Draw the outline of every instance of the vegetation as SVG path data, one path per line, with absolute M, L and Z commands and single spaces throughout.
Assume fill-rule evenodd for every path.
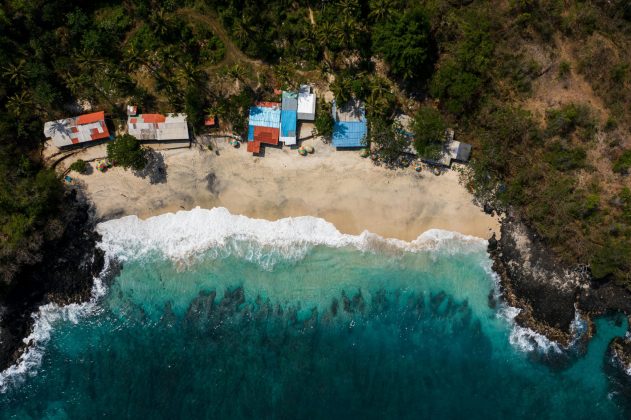
M 413 120 L 414 146 L 419 156 L 430 159 L 438 159 L 442 150 L 445 136 L 446 124 L 442 116 L 438 110 L 429 106 L 423 106 L 417 112 Z
M 317 134 L 327 140 L 327 141 L 331 139 L 333 131 L 334 121 L 331 114 L 331 106 L 325 102 L 321 97 L 317 102 L 317 107 L 315 119 L 314 123 L 316 132 Z
M 139 141 L 134 137 L 128 134 L 124 134 L 117 137 L 114 141 L 107 144 L 107 153 L 108 159 L 116 165 L 121 166 L 126 169 L 131 168 L 132 170 L 139 171 L 143 169 L 147 164 L 146 150 L 142 148 Z
M 217 115 L 224 127 L 244 135 L 247 129 L 247 109 L 254 100 L 278 100 L 274 90 L 313 80 L 332 91 L 339 105 L 355 97 L 364 102 L 371 132 L 367 139 L 387 162 L 397 162 L 408 141 L 395 121 L 399 113 L 414 115 L 415 148 L 424 156 L 431 156 L 439 146 L 436 140 L 448 120 L 460 139 L 474 145 L 467 183 L 480 200 L 511 210 L 525 219 L 567 264 L 589 263 L 596 277 L 631 285 L 628 265 L 631 260 L 631 200 L 625 175 L 631 166 L 627 143 L 631 118 L 631 11 L 627 1 L 512 1 L 500 4 L 493 1 L 336 0 L 317 3 L 272 1 L 210 0 L 188 1 L 154 0 L 91 2 L 72 0 L 4 1 L 0 8 L 0 257 L 3 278 L 10 280 L 21 264 L 36 262 L 42 241 L 59 234 L 62 185 L 39 161 L 43 121 L 64 117 L 79 103 L 106 110 L 114 119 L 124 118 L 124 105 L 133 101 L 146 110 L 160 112 L 186 110 L 196 131 L 204 114 Z M 112 159 L 128 167 L 142 167 L 142 147 L 121 137 L 110 146 Z M 332 122 L 323 101 L 319 101 L 315 131 L 330 137 Z M 557 93 L 579 74 L 590 85 L 584 92 L 579 83 L 570 101 Z
M 87 169 L 87 163 L 81 159 L 79 159 L 71 164 L 69 167 L 69 170 L 72 171 L 80 173 L 85 173 Z

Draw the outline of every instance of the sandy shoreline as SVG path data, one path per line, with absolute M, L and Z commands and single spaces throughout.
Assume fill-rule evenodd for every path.
M 191 149 L 161 150 L 167 167 L 167 182 L 155 184 L 117 167 L 105 173 L 94 171 L 87 175 L 72 173 L 94 204 L 97 218 L 104 220 L 134 214 L 144 218 L 198 206 L 203 208 L 226 207 L 231 213 L 272 220 L 292 216 L 312 215 L 331 222 L 343 233 L 358 234 L 367 230 L 385 237 L 413 240 L 425 231 L 434 228 L 449 230 L 486 239 L 499 230 L 499 219 L 488 215 L 472 203 L 472 197 L 458 181 L 458 174 L 453 170 L 439 176 L 426 172 L 416 173 L 413 168 L 393 171 L 375 165 L 368 159 L 362 159 L 357 151 L 339 151 L 314 139 L 303 143 L 315 145 L 316 153 L 307 157 L 300 157 L 296 150 L 267 148 L 264 157 L 253 157 L 243 148 L 235 149 L 222 140 L 218 140 L 217 154 L 195 144 Z M 88 159 L 105 155 L 105 145 L 87 148 L 61 164 L 66 165 L 79 158 Z

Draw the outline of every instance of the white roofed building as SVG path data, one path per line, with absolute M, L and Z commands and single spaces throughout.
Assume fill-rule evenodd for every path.
M 139 114 L 138 116 L 128 116 L 128 133 L 140 140 L 155 140 L 159 141 L 180 140 L 189 140 L 189 134 L 186 114 Z
M 302 120 L 313 121 L 315 118 L 316 103 L 316 99 L 315 95 L 312 91 L 311 86 L 307 85 L 301 85 L 298 95 L 297 120 Z

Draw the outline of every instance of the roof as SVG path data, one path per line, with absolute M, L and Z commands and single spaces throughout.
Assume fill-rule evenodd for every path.
M 282 95 L 282 109 L 283 111 L 288 110 L 292 110 L 296 111 L 298 108 L 298 94 L 294 92 L 283 92 Z
M 140 117 L 142 121 L 140 122 L 151 123 L 161 123 L 165 122 L 166 118 L 166 116 L 159 114 L 140 114 L 139 117 Z
M 332 142 L 335 147 L 361 147 L 365 146 L 364 142 L 367 132 L 367 126 L 366 122 L 354 122 L 336 121 L 334 124 L 333 131 Z
M 299 116 L 304 117 L 308 117 L 309 119 L 313 119 L 315 115 L 316 100 L 315 95 L 311 91 L 311 87 L 308 85 L 301 85 L 298 96 L 298 109 L 297 107 L 298 114 L 305 114 Z
M 296 110 L 287 110 L 283 109 L 281 112 L 281 125 L 280 134 L 281 140 L 287 145 L 291 145 L 296 144 L 297 115 Z
M 100 112 L 96 112 L 82 115 L 76 117 L 76 123 L 77 125 L 94 123 L 99 121 L 103 121 L 105 117 L 104 112 L 105 111 L 98 111 Z
M 365 147 L 364 140 L 367 134 L 367 122 L 363 105 L 360 101 L 350 101 L 342 107 L 338 109 L 334 100 L 332 110 L 334 122 L 332 142 L 335 147 Z
M 251 132 L 252 138 L 248 138 L 247 151 L 254 153 L 259 153 L 260 151 L 261 144 L 277 145 L 279 141 L 279 129 L 272 127 L 254 126 L 250 126 L 249 133 Z
M 258 126 L 280 128 L 281 111 L 279 103 L 274 103 L 274 106 L 260 105 L 260 103 L 250 108 L 249 119 L 249 125 Z M 271 103 L 264 103 L 267 104 L 273 104 Z
M 128 133 L 140 140 L 157 140 L 161 141 L 174 140 L 189 140 L 189 135 L 186 114 L 141 114 L 137 116 L 128 118 Z
M 52 139 L 54 145 L 58 147 L 71 146 L 69 145 L 84 143 L 97 140 L 110 138 L 110 134 L 107 126 L 105 122 L 105 115 L 103 111 L 81 115 L 76 117 L 46 122 L 44 126 L 44 134 L 48 137 Z

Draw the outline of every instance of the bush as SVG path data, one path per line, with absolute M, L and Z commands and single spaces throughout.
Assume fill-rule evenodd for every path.
M 318 106 L 315 119 L 315 127 L 317 134 L 327 140 L 331 139 L 333 131 L 334 121 L 331 114 L 331 106 L 322 99 L 317 100 Z
M 548 148 L 544 156 L 546 161 L 547 162 L 556 169 L 560 171 L 567 171 L 582 168 L 585 166 L 586 154 L 585 150 L 581 148 L 569 148 L 563 145 L 559 142 L 553 142 Z
M 130 168 L 137 171 L 144 169 L 147 163 L 146 150 L 142 148 L 139 141 L 134 137 L 128 134 L 123 134 L 125 135 L 118 136 L 115 141 L 108 143 L 107 148 L 107 154 L 108 158 L 117 165 L 121 166 L 126 169 Z
M 73 171 L 82 174 L 86 172 L 87 167 L 87 163 L 80 159 L 71 164 L 69 168 L 70 171 Z
M 439 111 L 429 106 L 422 106 L 414 117 L 413 121 L 414 143 L 414 147 L 420 156 L 426 158 L 434 159 L 438 158 L 441 151 L 444 140 L 444 136 L 446 128 L 446 124 Z
M 546 114 L 547 126 L 547 133 L 551 136 L 557 135 L 562 136 L 567 136 L 571 134 L 578 128 L 583 129 L 581 137 L 585 140 L 589 140 L 596 130 L 596 124 L 589 107 L 581 104 L 569 104 L 558 109 L 548 110 Z
M 631 150 L 625 150 L 622 154 L 613 164 L 613 171 L 617 173 L 624 174 L 628 173 L 629 168 L 631 168 Z

